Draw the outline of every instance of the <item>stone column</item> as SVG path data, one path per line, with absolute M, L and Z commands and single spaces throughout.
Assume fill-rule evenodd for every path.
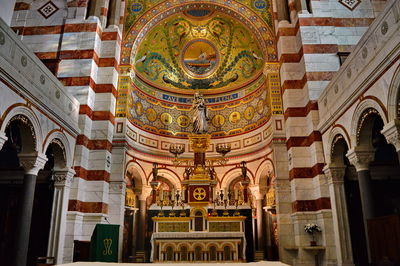
M 0 150 L 1 150 L 4 144 L 7 140 L 8 139 L 5 134 L 0 132 Z
M 332 210 L 334 235 L 336 251 L 337 261 L 337 265 L 341 266 L 348 265 L 354 265 L 353 263 L 351 241 L 348 218 L 346 199 L 344 185 L 345 166 L 338 167 L 326 165 L 323 170 L 328 180 Z
M 21 192 L 18 210 L 18 220 L 16 226 L 15 245 L 14 249 L 13 262 L 13 266 L 21 266 L 26 265 L 31 223 L 33 205 L 36 181 L 38 172 L 43 168 L 47 160 L 46 155 L 35 152 L 30 154 L 19 154 L 20 165 L 23 167 L 24 171 L 23 187 Z
M 397 152 L 399 161 L 400 163 L 400 121 L 396 119 L 391 121 L 385 125 L 381 132 L 385 137 L 388 143 L 394 145 L 395 148 Z
M 355 166 L 357 173 L 362 207 L 364 223 L 365 232 L 366 240 L 368 251 L 369 262 L 371 262 L 371 256 L 369 244 L 368 229 L 367 220 L 373 218 L 375 215 L 374 208 L 374 204 L 372 194 L 372 182 L 370 174 L 369 166 L 370 162 L 374 160 L 374 152 L 367 150 L 363 150 L 356 147 L 348 151 L 347 156 L 351 164 Z
M 260 251 L 264 251 L 265 245 L 265 235 L 264 233 L 265 229 L 263 225 L 263 199 L 258 197 L 256 200 L 256 204 L 257 208 L 256 212 L 257 220 L 257 236 L 258 250 Z
M 72 181 L 75 171 L 71 168 L 69 169 L 55 171 L 53 176 L 54 180 L 54 188 L 53 203 L 50 229 L 48 247 L 48 257 L 55 257 L 55 264 L 63 264 L 63 258 L 65 238 L 66 224 L 68 207 L 68 203 L 71 185 Z
M 125 216 L 125 202 L 126 184 L 124 180 L 120 181 L 110 181 L 109 190 L 109 217 L 110 223 L 120 225 L 119 232 L 119 238 L 118 259 L 120 263 L 122 261 L 123 243 L 124 218 Z
M 145 235 L 147 225 L 146 224 L 146 211 L 147 213 L 146 204 L 146 200 L 147 198 L 150 194 L 152 190 L 153 189 L 149 186 L 142 186 L 142 191 L 139 197 L 139 213 L 138 226 L 137 245 L 136 250 L 139 251 L 145 251 L 145 239 L 146 233 Z

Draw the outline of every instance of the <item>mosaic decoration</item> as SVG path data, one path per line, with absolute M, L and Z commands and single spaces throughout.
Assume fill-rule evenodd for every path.
M 340 3 L 346 7 L 347 8 L 351 10 L 354 10 L 361 2 L 361 0 L 339 0 L 339 4 Z
M 222 88 L 226 86 L 240 86 L 262 70 L 264 61 L 263 54 L 258 42 L 244 25 L 231 19 L 222 13 L 214 12 L 213 16 L 204 20 L 194 20 L 181 15 L 175 15 L 152 29 L 140 45 L 132 64 L 136 70 L 136 76 L 157 88 L 200 89 Z
M 231 136 L 249 131 L 264 125 L 268 120 L 271 114 L 270 109 L 265 104 L 270 101 L 268 91 L 266 88 L 265 78 L 262 78 L 263 82 L 258 89 L 247 91 L 249 94 L 234 101 L 228 101 L 219 103 L 215 103 L 215 98 L 224 97 L 220 96 L 214 97 L 212 96 L 204 97 L 208 105 L 210 119 L 209 126 L 209 131 L 213 137 Z M 186 137 L 191 132 L 190 113 L 191 103 L 183 104 L 172 102 L 167 102 L 156 98 L 152 95 L 147 94 L 137 88 L 133 88 L 127 100 L 127 108 L 128 110 L 127 117 L 134 126 L 146 131 L 166 136 L 173 136 Z
M 232 0 L 209 0 L 205 1 L 189 0 L 185 1 L 175 0 L 168 1 L 156 0 L 127 0 L 124 22 L 124 35 L 122 44 L 121 63 L 122 65 L 131 63 L 131 53 L 137 50 L 137 42 L 141 42 L 141 40 L 153 26 L 170 16 L 177 13 L 184 12 L 187 17 L 196 18 L 204 18 L 210 16 L 216 10 L 223 12 L 240 21 L 246 24 L 255 35 L 258 40 L 261 44 L 268 61 L 277 61 L 277 53 L 275 43 L 272 14 L 272 6 L 270 0 L 240 0 L 236 1 Z

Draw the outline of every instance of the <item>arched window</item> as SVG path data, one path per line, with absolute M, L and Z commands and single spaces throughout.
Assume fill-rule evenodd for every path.
M 181 261 L 188 261 L 188 250 L 187 246 L 181 246 L 180 250 L 181 256 Z
M 203 215 L 201 211 L 197 211 L 195 214 L 195 231 L 203 231 Z
M 201 261 L 202 259 L 202 248 L 200 246 L 196 246 L 195 249 L 194 255 L 195 259 L 195 261 Z
M 217 251 L 215 246 L 211 246 L 209 249 L 209 260 L 212 261 L 216 261 L 217 259 Z
M 166 249 L 166 261 L 172 261 L 174 260 L 173 256 L 174 258 L 173 254 L 174 256 L 173 252 L 173 248 L 170 246 L 169 245 Z
M 231 255 L 231 250 L 230 246 L 225 246 L 224 249 L 224 259 L 225 261 L 229 261 L 232 260 Z

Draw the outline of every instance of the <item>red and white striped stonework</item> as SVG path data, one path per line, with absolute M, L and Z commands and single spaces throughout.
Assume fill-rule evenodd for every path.
M 331 207 L 327 183 L 322 171 L 325 162 L 324 158 L 321 133 L 317 129 L 319 121 L 317 99 L 340 67 L 338 52 L 350 52 L 356 44 L 380 10 L 381 6 L 368 0 L 364 0 L 352 11 L 340 4 L 337 0 L 321 1 L 299 1 L 289 0 L 286 9 L 286 19 L 282 19 L 285 14 L 275 8 L 276 30 L 278 41 L 278 51 L 281 64 L 281 76 L 286 136 L 286 145 L 289 163 L 289 178 L 290 186 L 286 190 L 286 194 L 291 198 L 291 220 L 300 235 L 304 234 L 303 228 L 305 220 L 312 219 L 321 223 L 330 223 L 330 211 Z M 283 238 L 287 245 L 293 245 L 293 240 Z M 327 236 L 334 232 L 323 232 L 326 239 L 334 239 Z
M 68 225 L 66 239 L 66 249 L 64 255 L 64 262 L 72 261 L 72 244 L 75 239 L 89 240 L 95 223 L 104 222 L 104 216 L 109 214 L 109 194 L 110 172 L 112 157 L 112 143 L 114 128 L 118 75 L 118 65 L 120 52 L 121 34 L 119 25 L 106 27 L 108 1 L 100 1 L 100 13 L 87 19 L 88 13 L 88 0 L 78 0 L 70 1 L 54 0 L 50 1 L 59 9 L 46 18 L 38 10 L 49 1 L 47 0 L 26 3 L 22 0 L 16 3 L 11 26 L 14 30 L 30 48 L 49 68 L 64 85 L 68 91 L 80 101 L 79 124 L 81 132 L 77 139 L 74 163 L 76 173 L 71 191 L 68 209 Z

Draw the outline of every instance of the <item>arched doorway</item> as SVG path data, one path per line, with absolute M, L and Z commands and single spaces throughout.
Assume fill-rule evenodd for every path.
M 356 146 L 349 151 L 347 155 L 351 163 L 355 166 L 357 173 L 357 180 L 359 191 L 359 196 L 361 203 L 364 229 L 369 263 L 379 263 L 389 261 L 395 263 L 400 263 L 400 254 L 391 247 L 400 246 L 400 218 L 399 214 L 400 204 L 400 197 L 398 192 L 400 189 L 400 175 L 398 174 L 400 170 L 398 156 L 394 147 L 387 143 L 386 139 L 381 132 L 384 126 L 384 122 L 378 111 L 372 108 L 367 108 L 361 114 L 357 123 L 356 134 Z M 356 262 L 357 256 L 354 251 L 355 261 L 358 265 L 366 265 Z M 356 210 L 352 213 L 349 212 L 349 219 L 351 215 L 356 215 Z M 356 242 L 352 238 L 352 246 Z

